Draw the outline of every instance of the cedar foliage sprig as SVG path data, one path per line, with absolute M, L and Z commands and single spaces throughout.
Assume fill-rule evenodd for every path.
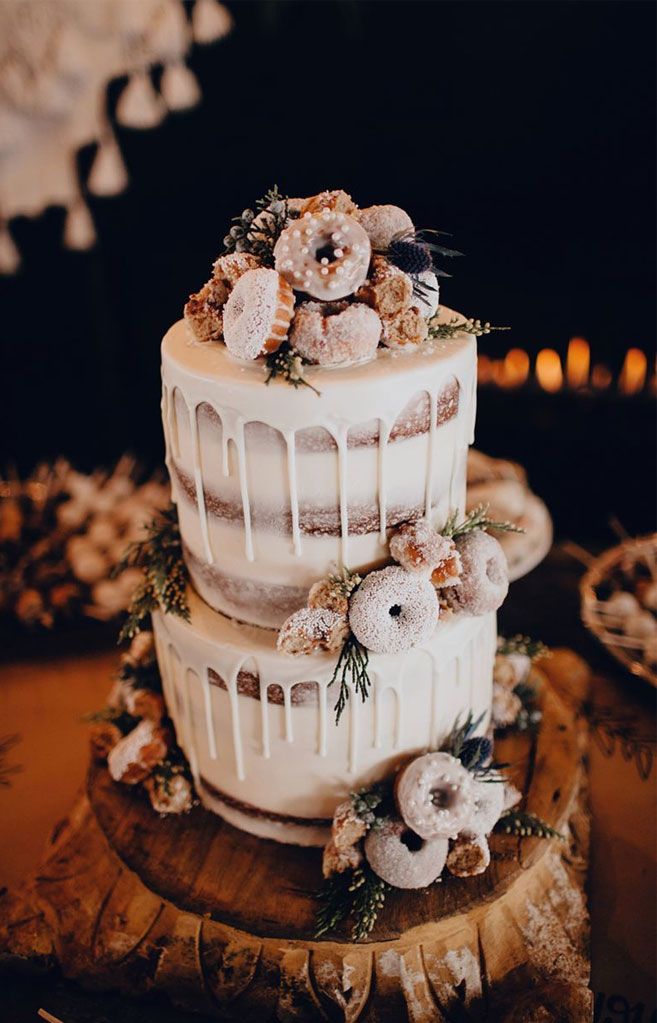
M 356 869 L 333 875 L 326 880 L 317 894 L 317 899 L 322 903 L 316 915 L 315 937 L 318 938 L 330 931 L 334 930 L 343 919 L 351 917 L 353 921 L 351 936 L 354 941 L 362 940 L 370 933 L 384 904 L 387 890 L 389 886 L 374 873 L 366 862 Z
M 448 323 L 440 323 L 437 315 L 430 319 L 428 323 L 429 337 L 434 340 L 442 340 L 449 339 L 462 334 L 468 334 L 478 337 L 492 332 L 507 331 L 510 327 L 493 325 L 489 322 L 474 318 L 453 317 Z
M 168 508 L 158 514 L 149 525 L 144 539 L 130 544 L 124 556 L 113 572 L 117 574 L 129 567 L 137 567 L 143 570 L 144 580 L 136 589 L 131 602 L 128 615 L 119 635 L 119 642 L 129 640 L 140 631 L 146 618 L 158 608 L 189 621 L 190 615 L 186 594 L 187 573 L 182 554 L 182 547 L 176 507 L 172 502 Z
M 509 521 L 497 521 L 488 517 L 488 504 L 481 504 L 469 512 L 463 521 L 459 522 L 457 512 L 453 513 L 447 521 L 441 531 L 443 536 L 455 539 L 475 530 L 479 529 L 489 531 L 525 533 L 524 529 Z
M 565 842 L 564 835 L 535 814 L 511 809 L 500 817 L 494 828 L 495 831 L 520 837 L 555 838 Z
M 336 726 L 339 722 L 342 714 L 350 697 L 349 681 L 356 695 L 360 695 L 361 701 L 365 702 L 369 695 L 371 682 L 368 672 L 369 655 L 367 649 L 358 641 L 351 631 L 346 639 L 341 651 L 329 685 L 339 680 L 340 686 L 338 697 L 334 707 Z
M 231 227 L 224 240 L 225 253 L 240 252 L 247 252 L 253 255 L 265 266 L 273 266 L 274 262 L 273 250 L 278 239 L 290 219 L 294 219 L 299 214 L 290 209 L 288 197 L 281 194 L 276 184 L 255 202 L 255 209 L 246 209 L 237 217 L 233 218 Z
M 272 379 L 280 377 L 296 388 L 303 386 L 310 388 L 316 395 L 320 396 L 320 392 L 305 377 L 304 368 L 308 363 L 286 340 L 278 349 L 266 355 L 265 360 L 265 368 L 266 374 L 265 383 L 269 384 Z
M 365 787 L 350 793 L 350 799 L 353 811 L 360 821 L 366 826 L 368 830 L 380 828 L 388 816 L 385 808 L 392 798 L 392 781 L 376 783 L 369 788 Z

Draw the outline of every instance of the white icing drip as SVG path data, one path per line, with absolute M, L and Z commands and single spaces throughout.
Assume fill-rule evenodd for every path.
M 292 687 L 290 684 L 282 685 L 284 706 L 285 732 L 285 741 L 291 744 L 294 740 L 292 721 L 292 710 L 291 695 Z
M 429 426 L 428 455 L 425 495 L 425 515 L 428 520 L 431 516 L 435 454 L 435 440 L 437 425 L 437 403 L 438 397 L 437 392 L 434 391 L 429 394 L 429 413 L 430 417 Z
M 184 669 L 178 655 L 171 646 L 170 651 L 175 660 L 178 672 L 182 674 L 182 682 L 184 693 L 185 718 L 186 724 L 187 754 L 193 779 L 196 783 L 199 775 L 198 766 L 198 759 L 195 738 L 195 731 L 190 689 L 190 675 L 198 680 L 198 675 L 190 668 Z
M 222 423 L 222 430 L 221 435 L 222 439 L 221 443 L 222 451 L 222 475 L 225 477 L 229 477 L 230 473 L 229 456 L 229 438 L 226 430 L 224 429 Z
M 295 431 L 288 431 L 285 435 L 285 439 L 287 451 L 287 461 L 288 479 L 292 526 L 293 548 L 295 554 L 298 558 L 302 552 L 299 519 L 299 507 L 296 464 Z
M 169 423 L 168 423 L 170 439 L 170 448 L 174 457 L 179 457 L 180 453 L 180 449 L 178 428 L 176 404 L 176 392 L 177 389 L 174 385 L 169 392 Z M 162 368 L 164 376 L 164 364 Z
M 238 664 L 231 672 L 227 680 L 227 688 L 230 700 L 232 732 L 236 775 L 241 782 L 245 779 L 244 763 L 239 711 L 239 698 L 237 682 L 241 664 Z
M 212 704 L 212 692 L 209 677 L 209 667 L 206 666 L 201 676 L 201 681 L 203 693 L 209 754 L 212 760 L 217 760 L 217 754 Z
M 390 426 L 383 419 L 379 419 L 379 426 L 378 455 L 378 493 L 380 528 L 380 541 L 382 545 L 387 545 L 387 495 L 386 462 L 387 449 L 390 431 Z
M 271 754 L 269 718 L 268 684 L 259 669 L 259 688 L 260 700 L 261 722 L 261 742 L 262 754 L 265 759 L 269 759 Z
M 198 432 L 197 411 L 196 406 L 188 406 L 189 419 L 193 452 L 193 464 L 196 498 L 206 560 L 208 564 L 212 564 L 214 560 L 208 529 L 207 512 L 205 498 L 200 448 Z
M 250 505 L 246 465 L 246 449 L 244 432 L 245 424 L 244 418 L 240 417 L 237 422 L 237 433 L 234 439 L 237 453 L 240 488 L 243 511 L 245 540 L 245 555 L 248 561 L 254 561 L 253 539 L 252 535 Z

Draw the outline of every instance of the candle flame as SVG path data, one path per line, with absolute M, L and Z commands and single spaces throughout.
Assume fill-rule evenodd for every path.
M 566 376 L 568 384 L 572 388 L 586 387 L 589 379 L 590 363 L 590 346 L 584 338 L 574 337 L 569 342 L 566 361 Z
M 595 364 L 592 369 L 591 374 L 591 385 L 597 390 L 603 390 L 608 388 L 612 382 L 613 377 L 610 369 L 605 364 Z
M 536 376 L 539 383 L 542 388 L 550 393 L 554 393 L 560 390 L 563 384 L 563 375 L 560 358 L 557 352 L 552 349 L 543 349 L 538 354 L 536 361 Z
M 647 359 L 645 353 L 639 349 L 635 348 L 630 348 L 626 354 L 618 385 L 619 391 L 623 394 L 634 394 L 642 390 L 645 384 L 647 372 Z
M 518 387 L 523 385 L 527 381 L 530 367 L 530 360 L 528 354 L 523 349 L 514 348 L 509 351 L 506 356 L 503 363 L 504 377 L 504 385 L 508 387 Z

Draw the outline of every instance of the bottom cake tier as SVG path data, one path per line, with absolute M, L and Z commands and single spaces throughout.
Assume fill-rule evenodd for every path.
M 324 845 L 335 808 L 348 792 L 388 775 L 400 759 L 423 750 L 438 748 L 455 726 L 470 714 L 479 719 L 479 733 L 488 728 L 492 695 L 492 675 L 496 644 L 496 614 L 479 617 L 453 616 L 439 623 L 429 641 L 400 655 L 369 655 L 371 690 L 366 701 L 351 691 L 343 716 L 336 725 L 334 709 L 341 683 L 331 682 L 338 655 L 325 653 L 295 658 L 277 651 L 275 632 L 238 624 L 213 611 L 191 589 L 189 593 L 190 621 L 159 613 L 154 615 L 155 640 L 164 693 L 180 746 L 189 760 L 197 791 L 204 804 L 235 826 L 258 836 L 304 845 Z

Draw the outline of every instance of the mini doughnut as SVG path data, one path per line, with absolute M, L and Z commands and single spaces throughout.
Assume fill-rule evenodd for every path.
M 448 869 L 453 876 L 465 878 L 478 875 L 484 872 L 490 864 L 490 852 L 486 836 L 479 834 L 470 834 L 466 833 L 456 839 L 451 848 L 447 857 L 446 864 Z
M 419 346 L 428 337 L 428 324 L 416 306 L 412 306 L 393 318 L 384 319 L 382 341 L 387 348 L 409 348 Z
M 369 238 L 356 220 L 342 213 L 326 209 L 317 214 L 306 213 L 287 227 L 281 234 L 274 248 L 275 267 L 296 290 L 303 291 L 320 300 L 333 300 L 342 298 L 355 292 L 365 281 L 369 267 L 371 252 Z
M 223 283 L 226 289 L 226 298 L 239 279 L 249 270 L 256 269 L 261 265 L 255 256 L 246 252 L 235 252 L 220 256 L 213 265 L 213 280 L 217 283 Z
M 474 780 L 474 809 L 467 827 L 469 833 L 479 835 L 487 835 L 491 832 L 505 808 L 505 783 L 499 775 L 486 780 Z
M 223 335 L 223 317 L 222 313 L 228 294 L 228 290 L 223 282 L 212 278 L 196 293 L 191 295 L 184 307 L 184 320 L 192 339 L 203 343 L 221 340 Z
M 292 325 L 290 340 L 292 347 L 311 363 L 326 366 L 348 365 L 365 361 L 372 358 L 377 350 L 382 328 L 379 316 L 369 307 L 361 303 L 327 303 L 307 302 L 298 307 Z
M 445 864 L 448 850 L 448 842 L 442 838 L 423 839 L 411 831 L 402 820 L 388 820 L 380 827 L 369 831 L 364 844 L 364 850 L 366 858 L 374 872 L 383 880 L 394 887 L 402 889 L 417 889 L 426 887 L 438 878 Z
M 375 255 L 372 260 L 368 278 L 363 286 L 359 290 L 356 296 L 358 300 L 366 303 L 379 313 L 382 319 L 389 319 L 398 315 L 410 307 L 413 297 L 413 283 L 410 277 L 397 267 L 391 264 L 382 256 Z
M 448 556 L 436 566 L 431 575 L 432 584 L 438 589 L 455 585 L 459 582 L 461 567 L 460 557 L 454 541 L 450 539 L 451 547 Z
M 349 598 L 344 589 L 330 579 L 325 578 L 313 584 L 309 590 L 307 602 L 309 608 L 326 608 L 347 618 L 349 609 Z
M 416 758 L 399 773 L 395 786 L 395 796 L 400 815 L 409 827 L 423 838 L 454 838 L 469 825 L 474 807 L 474 777 L 457 759 L 447 752 L 433 752 Z
M 376 653 L 390 654 L 405 651 L 426 639 L 432 634 L 438 620 L 439 608 L 436 592 L 428 579 L 416 573 L 411 573 L 399 566 L 392 566 L 371 572 L 350 598 L 349 621 L 351 629 L 357 640 L 368 649 Z
M 414 522 L 403 524 L 392 537 L 390 543 L 390 555 L 408 571 L 430 574 L 440 565 L 451 558 L 455 548 L 454 543 L 450 538 L 444 537 L 424 518 Z
M 461 559 L 462 569 L 459 583 L 450 590 L 450 596 L 455 608 L 468 615 L 475 616 L 482 615 L 499 608 L 507 595 L 509 584 L 507 562 L 502 548 L 497 540 L 483 530 L 478 529 L 457 538 L 456 545 Z
M 282 625 L 278 635 L 277 648 L 281 651 L 295 656 L 312 653 L 319 650 L 336 651 L 344 644 L 349 631 L 349 626 L 345 617 L 331 610 L 316 608 L 303 608 L 291 615 Z
M 226 303 L 223 315 L 225 343 L 232 355 L 245 359 L 252 359 L 277 349 L 287 337 L 294 307 L 294 296 L 291 287 L 275 270 L 263 268 L 249 270 L 239 278 Z
M 420 286 L 415 288 L 414 301 L 423 317 L 428 320 L 432 318 L 437 312 L 439 304 L 439 284 L 436 274 L 430 270 L 424 270 L 416 276 Z
M 354 217 L 358 217 L 358 208 L 349 195 L 342 190 L 335 190 L 331 191 L 325 191 L 302 201 L 300 205 L 300 215 L 303 216 L 308 212 L 312 214 L 319 213 L 325 209 L 346 214 Z
M 386 251 L 395 237 L 404 233 L 414 231 L 414 225 L 409 215 L 400 207 L 393 205 L 380 205 L 366 208 L 360 211 L 359 218 L 361 224 L 368 235 L 373 249 Z

